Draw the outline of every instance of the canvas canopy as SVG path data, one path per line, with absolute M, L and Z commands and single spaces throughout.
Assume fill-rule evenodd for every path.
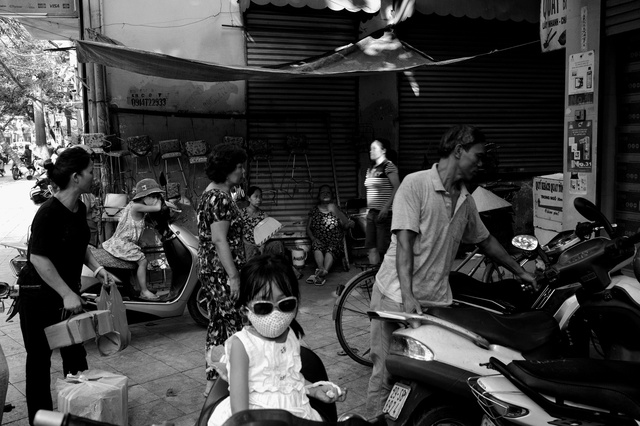
M 79 62 L 90 62 L 121 69 L 141 74 L 181 80 L 214 82 L 244 80 L 279 80 L 303 77 L 323 77 L 406 71 L 422 66 L 441 65 L 466 60 L 471 58 L 460 58 L 439 62 L 398 39 L 392 31 L 380 31 L 375 34 L 365 37 L 356 43 L 344 46 L 323 55 L 275 67 L 259 67 L 219 64 L 182 58 L 104 42 L 77 40 L 75 43 Z

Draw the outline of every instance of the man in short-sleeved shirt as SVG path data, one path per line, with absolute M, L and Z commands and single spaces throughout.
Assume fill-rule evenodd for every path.
M 371 310 L 419 312 L 430 306 L 449 306 L 453 301 L 448 279 L 460 242 L 478 244 L 486 254 L 509 269 L 524 281 L 534 283 L 534 278 L 523 269 L 488 231 L 480 219 L 475 203 L 463 183 L 472 179 L 480 168 L 485 154 L 485 136 L 476 128 L 466 125 L 452 127 L 442 137 L 439 150 L 440 161 L 429 170 L 410 174 L 402 182 L 394 199 L 394 215 L 392 221 L 392 241 L 376 278 L 371 301 Z M 367 402 L 367 416 L 372 417 L 380 414 L 391 389 L 391 381 L 384 364 L 387 356 L 392 332 L 397 328 L 396 324 L 377 320 L 371 322 L 371 358 L 374 364 L 369 384 Z

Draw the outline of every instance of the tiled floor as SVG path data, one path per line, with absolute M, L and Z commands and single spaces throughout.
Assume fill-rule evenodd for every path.
M 100 357 L 93 343 L 87 343 L 90 368 L 126 375 L 129 379 L 129 424 L 135 426 L 171 421 L 177 426 L 193 426 L 205 401 L 202 393 L 205 387 L 204 366 L 204 350 L 205 330 L 194 323 L 186 312 L 180 317 L 131 325 L 132 339 L 130 346 L 123 351 L 110 357 Z M 362 414 L 370 369 L 356 363 L 349 358 L 337 354 L 340 348 L 336 336 L 331 314 L 335 300 L 332 294 L 337 284 L 344 283 L 359 271 L 352 267 L 350 272 L 343 272 L 338 266 L 329 276 L 325 286 L 319 287 L 305 284 L 304 280 L 313 270 L 308 265 L 300 282 L 302 297 L 302 304 L 298 318 L 306 333 L 305 341 L 324 361 L 330 380 L 349 389 L 347 401 L 338 404 L 338 413 L 357 412 Z M 12 411 L 4 414 L 3 425 L 28 425 L 25 400 L 25 374 L 24 367 L 25 353 L 17 317 L 10 323 L 5 322 L 7 316 L 3 313 L 0 317 L 0 342 L 9 366 L 10 380 L 7 402 L 16 406 Z M 36 209 L 28 199 L 28 191 L 33 183 L 26 181 L 12 181 L 10 176 L 0 177 L 0 237 L 0 241 L 22 239 Z M 13 250 L 0 248 L 0 281 L 14 282 L 7 263 L 15 255 Z M 52 362 L 52 389 L 55 405 L 55 380 L 63 376 L 59 351 L 54 351 Z

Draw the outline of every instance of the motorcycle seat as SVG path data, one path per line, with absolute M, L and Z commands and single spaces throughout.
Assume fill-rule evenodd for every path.
M 99 264 L 107 268 L 124 269 L 130 270 L 137 269 L 137 263 L 123 260 L 119 259 L 115 257 L 105 250 L 101 248 L 97 248 L 89 246 L 91 251 L 93 255 L 96 259 Z
M 589 405 L 611 411 L 625 414 L 635 419 L 640 419 L 640 385 L 637 380 L 640 375 L 640 362 L 585 359 L 560 359 L 547 361 L 514 361 L 507 366 L 507 370 L 515 377 L 529 387 L 541 393 L 561 400 Z
M 549 351 L 554 352 L 558 349 L 559 327 L 553 316 L 543 311 L 533 311 L 507 315 L 495 314 L 485 310 L 476 308 L 460 308 L 436 307 L 428 309 L 426 313 L 461 326 L 487 339 L 490 343 L 509 347 L 519 351 L 528 359 L 550 358 Z

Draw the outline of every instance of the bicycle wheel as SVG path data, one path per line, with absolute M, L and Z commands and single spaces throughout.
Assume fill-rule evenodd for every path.
M 372 363 L 369 357 L 370 351 L 370 320 L 367 314 L 370 304 L 373 286 L 378 269 L 371 269 L 362 272 L 351 279 L 346 285 L 334 307 L 334 316 L 336 332 L 339 342 L 345 353 L 355 361 L 363 365 L 372 367 Z

